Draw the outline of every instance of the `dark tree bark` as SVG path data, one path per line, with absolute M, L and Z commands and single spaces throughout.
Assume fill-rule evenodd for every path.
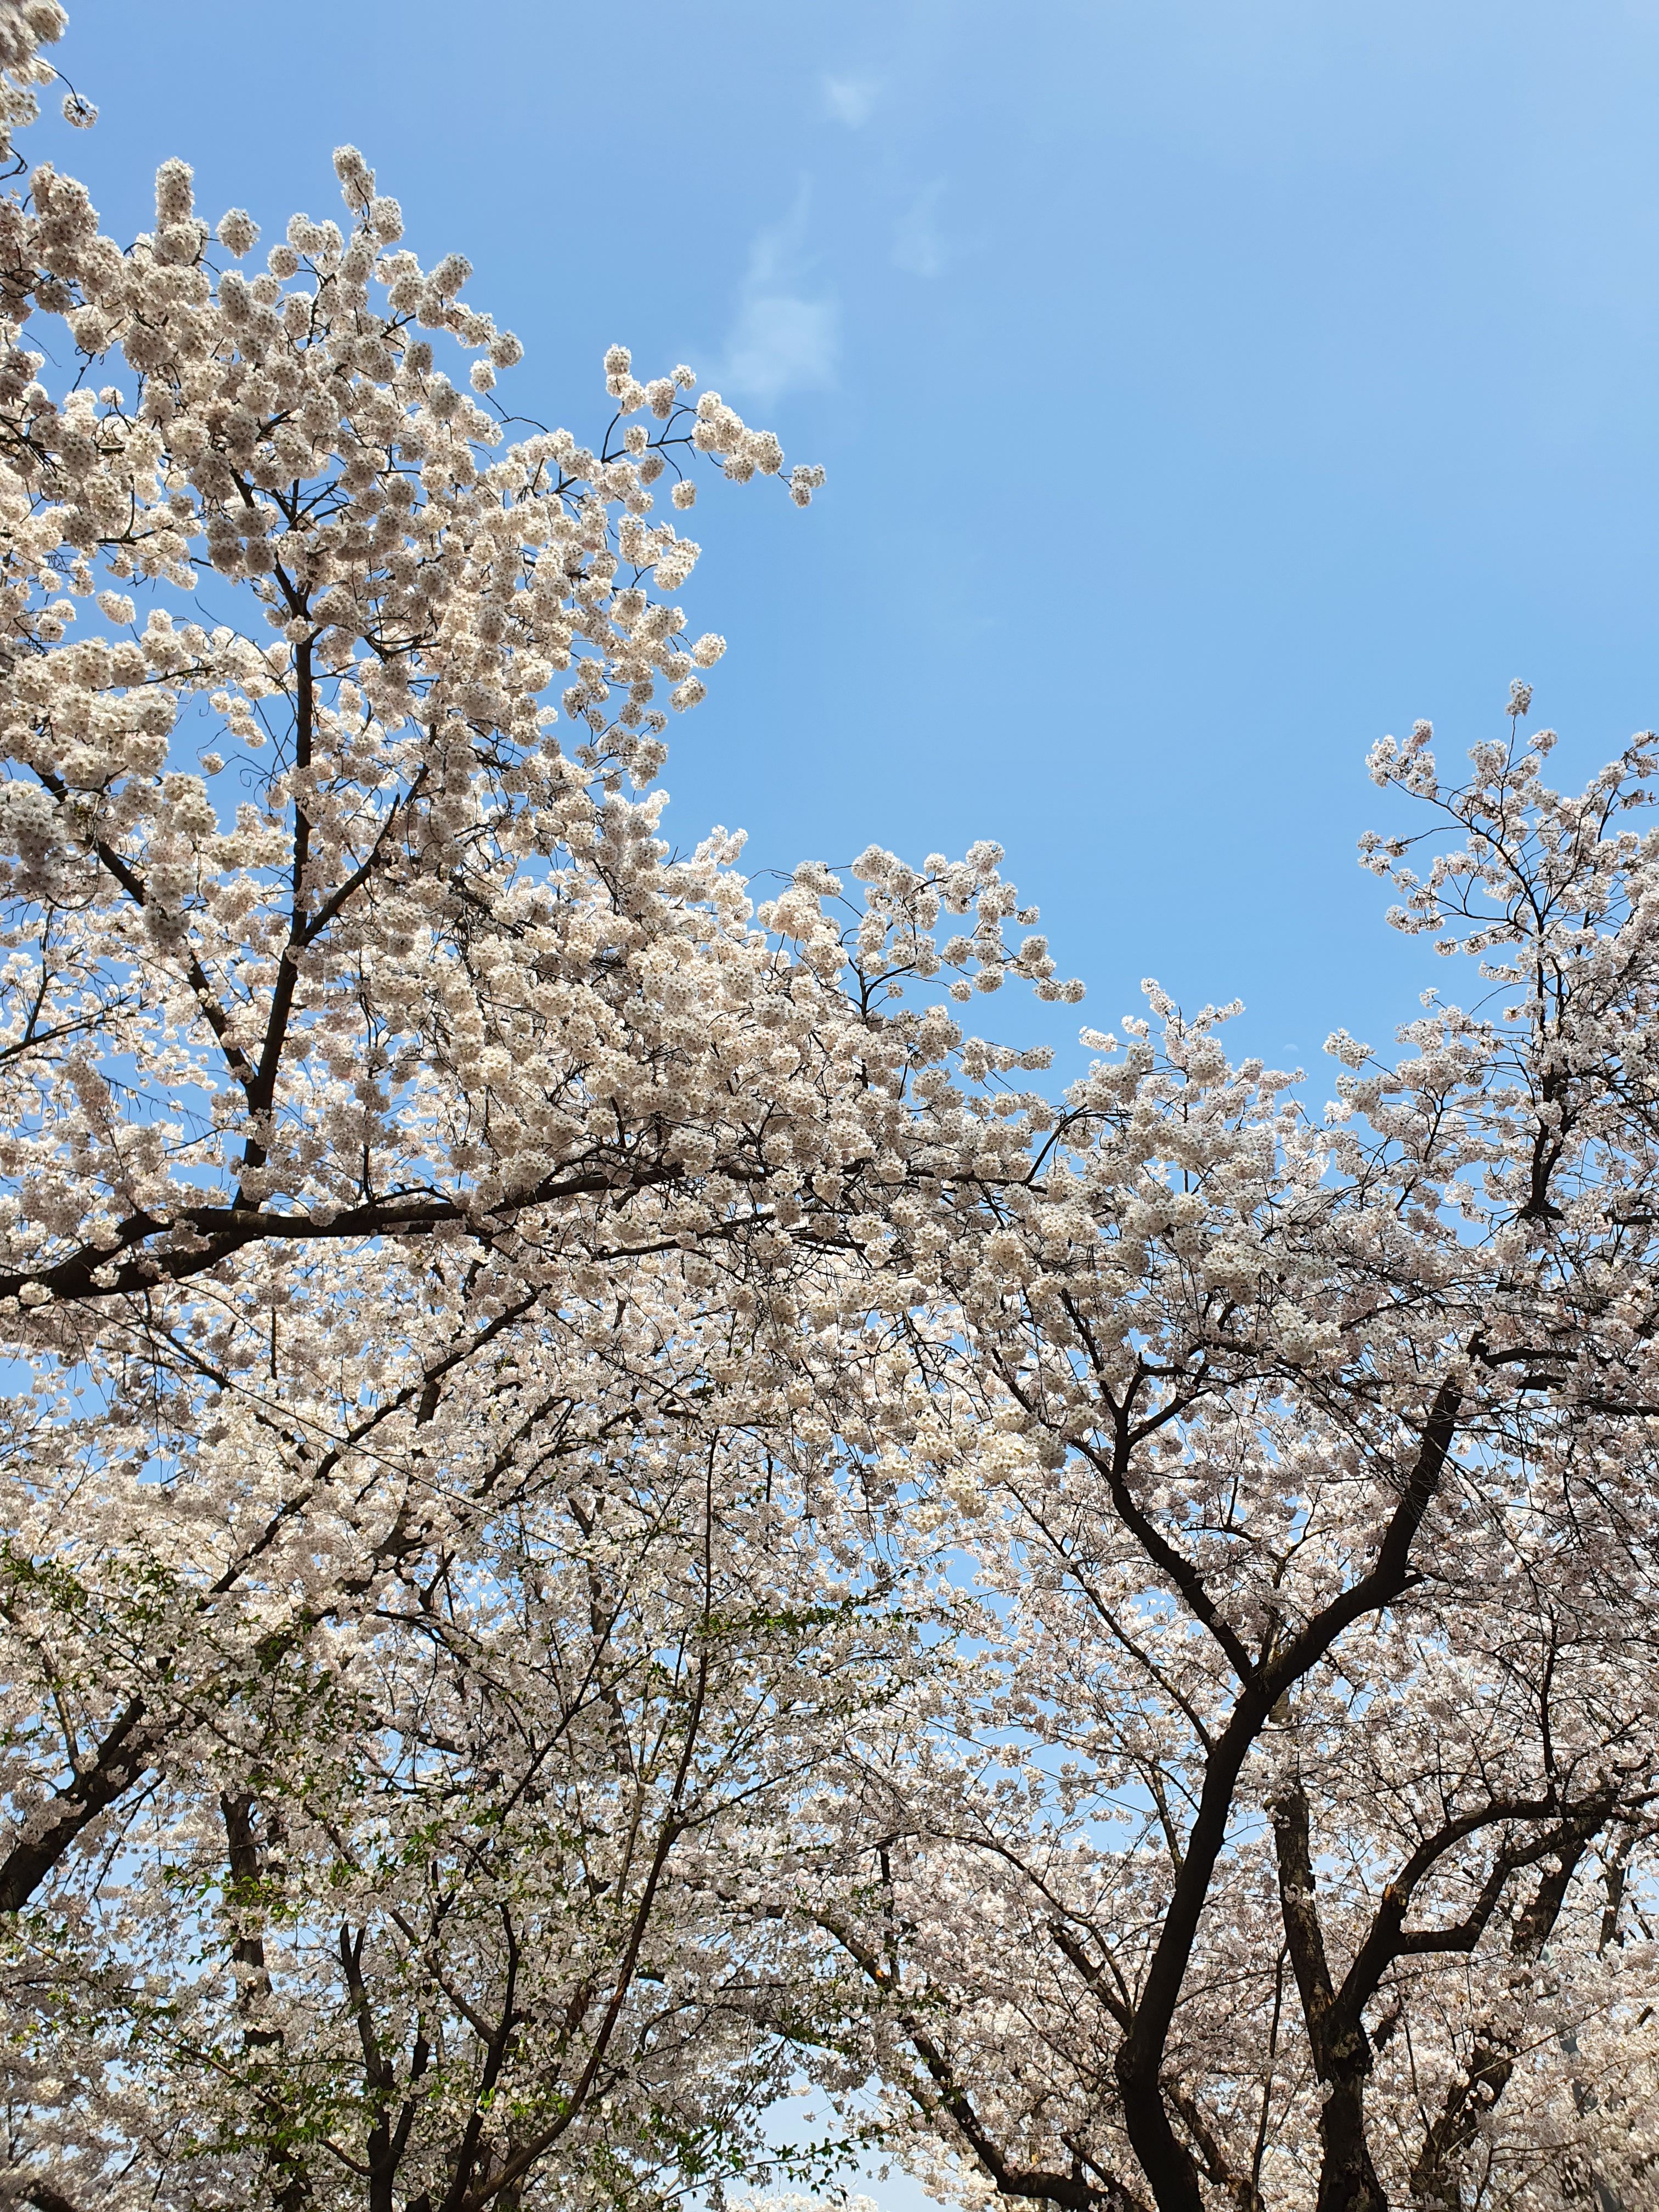
M 17 1913 L 77 1837 L 133 1786 L 147 1768 L 157 1739 L 146 1724 L 146 1708 L 142 1697 L 129 1701 L 89 1765 L 76 1773 L 70 1784 L 56 1794 L 57 1816 L 33 1841 L 15 1845 L 0 1863 L 0 1912 Z
M 1307 1796 L 1297 1782 L 1271 1808 L 1286 1942 L 1305 2019 L 1316 2072 L 1327 2093 L 1320 2119 L 1322 2160 L 1316 2212 L 1387 2212 L 1388 2201 L 1370 2152 L 1365 2127 L 1364 2092 L 1373 2061 L 1371 2045 L 1358 2010 L 1339 2005 L 1329 1971 L 1317 1909 Z

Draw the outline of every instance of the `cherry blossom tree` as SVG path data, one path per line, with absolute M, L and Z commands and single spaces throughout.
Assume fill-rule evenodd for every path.
M 957 1548 L 979 1589 L 976 1641 L 940 1711 L 937 1682 L 905 1724 L 890 1716 L 842 1785 L 860 1807 L 825 1807 L 824 1885 L 811 1908 L 869 1986 L 896 2125 L 946 2159 L 940 2186 L 1091 2208 L 1472 2206 L 1646 2203 L 1659 2171 L 1653 1887 L 1659 1786 L 1653 1593 L 1659 1406 L 1655 1048 L 1659 836 L 1644 824 L 1659 747 L 1645 735 L 1576 797 L 1543 785 L 1553 732 L 1519 738 L 1529 695 L 1516 687 L 1507 742 L 1477 745 L 1466 785 L 1439 781 L 1425 725 L 1373 756 L 1376 780 L 1430 810 L 1419 838 L 1366 839 L 1363 855 L 1402 893 L 1393 921 L 1478 966 L 1474 1012 L 1430 994 L 1391 1060 L 1338 1032 L 1338 1099 L 1321 1122 L 1303 1110 L 1292 1073 L 1227 1060 L 1214 1008 L 1188 1019 L 1152 985 L 1152 1008 L 1055 1109 L 1034 1094 L 1017 1103 L 1031 1148 L 1023 1181 L 950 1177 L 929 1216 L 944 1260 L 916 1461 L 923 1543 Z
M 1655 835 L 1642 825 L 1659 748 L 1644 738 L 1575 799 L 1544 787 L 1549 733 L 1478 746 L 1468 784 L 1441 783 L 1426 726 L 1374 757 L 1377 781 L 1429 811 L 1430 865 L 1401 836 L 1365 844 L 1406 927 L 1477 963 L 1472 1011 L 1431 994 L 1389 1057 L 1337 1033 L 1335 1103 L 1310 1117 L 1296 1073 L 1228 1060 L 1214 1008 L 1187 1018 L 1161 994 L 1061 1100 L 1025 1085 L 1048 1055 L 963 1035 L 961 1008 L 1011 978 L 1073 1001 L 990 843 L 914 867 L 873 846 L 839 875 L 814 862 L 757 906 L 726 830 L 678 854 L 661 836 L 667 714 L 696 708 L 724 647 L 678 605 L 700 550 L 680 530 L 702 483 L 775 478 L 805 507 L 822 480 L 680 368 L 646 379 L 612 346 L 592 441 L 507 414 L 495 391 L 521 348 L 467 298 L 464 259 L 419 260 L 362 155 L 341 149 L 343 221 L 295 216 L 255 274 L 252 218 L 202 220 L 183 161 L 160 170 L 152 232 L 116 242 L 74 179 L 21 157 L 0 206 L 0 1329 L 12 1367 L 0 1573 L 0 1966 L 7 1995 L 0 2199 L 57 2212 L 238 2205 L 397 2212 L 660 2203 L 880 2142 L 945 2192 L 1108 2209 L 1640 2206 L 1656 2188 L 1655 1718 Z M 0 0 L 0 129 L 25 131 L 65 25 L 58 0 Z M 804 2073 L 841 2105 L 838 2132 L 781 2152 L 768 2111 Z
M 0 574 L 6 680 L 0 706 L 0 1330 L 28 1383 L 6 1407 L 3 1747 L 7 2130 L 0 2188 L 47 2211 L 144 2203 L 471 2208 L 627 2196 L 755 2166 L 757 2129 L 813 2002 L 796 1924 L 750 1924 L 798 1794 L 864 1708 L 902 1687 L 944 1594 L 888 1561 L 866 1486 L 840 1482 L 823 1409 L 780 1347 L 811 1338 L 849 1407 L 878 1404 L 912 1295 L 865 1252 L 940 1117 L 909 1085 L 958 1041 L 944 1015 L 887 1006 L 911 974 L 989 989 L 1011 971 L 1059 995 L 1041 939 L 1013 945 L 996 848 L 882 873 L 848 923 L 828 871 L 811 868 L 757 915 L 724 830 L 679 857 L 659 836 L 665 710 L 695 708 L 724 646 L 674 605 L 700 550 L 680 532 L 698 477 L 781 478 L 803 507 L 820 480 L 681 369 L 641 383 L 623 347 L 605 356 L 610 428 L 592 447 L 560 428 L 516 438 L 492 392 L 521 348 L 465 296 L 466 262 L 420 263 L 362 155 L 336 157 L 346 222 L 296 216 L 253 276 L 254 222 L 234 209 L 210 231 L 182 161 L 159 172 L 154 231 L 125 246 L 104 235 L 84 187 L 41 162 L 0 201 Z M 0 8 L 6 128 L 26 126 L 64 20 L 54 0 Z M 40 323 L 76 365 L 48 392 Z M 974 912 L 973 933 L 936 945 L 939 915 Z

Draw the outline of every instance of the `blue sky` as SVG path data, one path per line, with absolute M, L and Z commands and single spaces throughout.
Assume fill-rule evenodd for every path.
M 1510 679 L 1528 678 L 1575 779 L 1659 714 L 1654 520 L 1659 6 L 1402 0 L 1385 10 L 1340 0 L 653 0 L 602 9 L 553 0 L 286 0 L 281 10 L 239 0 L 74 0 L 62 63 L 104 114 L 90 137 L 42 126 L 121 235 L 149 223 L 149 173 L 168 154 L 193 161 L 204 213 L 246 204 L 272 238 L 289 212 L 337 213 L 329 150 L 349 138 L 376 164 L 425 260 L 457 247 L 476 264 L 471 295 L 528 346 L 501 397 L 583 434 L 604 419 L 599 356 L 619 337 L 651 373 L 684 359 L 831 481 L 805 514 L 764 486 L 705 492 L 690 617 L 732 641 L 707 704 L 672 733 L 671 830 L 689 843 L 713 820 L 748 828 L 756 866 L 848 858 L 872 838 L 914 855 L 994 836 L 1088 1002 L 1082 1011 L 980 1002 L 993 1034 L 1069 1043 L 1080 1018 L 1108 1026 L 1152 973 L 1188 1005 L 1242 995 L 1241 1044 L 1310 1065 L 1338 1023 L 1380 1043 L 1443 970 L 1382 927 L 1382 888 L 1353 865 L 1355 836 L 1389 820 L 1361 764 L 1376 735 L 1433 719 L 1443 762 L 1499 728 Z

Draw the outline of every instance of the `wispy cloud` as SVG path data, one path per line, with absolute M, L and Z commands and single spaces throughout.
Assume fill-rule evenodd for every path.
M 833 380 L 837 316 L 833 303 L 775 294 L 749 301 L 741 311 L 729 342 L 725 374 L 726 382 L 769 404 L 790 388 L 825 386 Z
M 858 129 L 868 119 L 880 95 L 881 87 L 878 81 L 867 77 L 827 76 L 821 81 L 825 109 L 832 118 L 852 129 Z
M 834 381 L 838 343 L 838 307 L 830 296 L 813 296 L 807 288 L 804 245 L 809 195 L 804 185 L 790 216 L 782 222 L 763 231 L 755 240 L 736 314 L 724 351 L 720 378 L 732 388 L 768 405 L 789 390 L 826 386 Z
M 915 198 L 900 218 L 894 233 L 892 260 L 898 268 L 923 277 L 936 276 L 945 268 L 948 254 L 938 222 L 938 210 L 946 186 L 943 179 L 930 183 Z

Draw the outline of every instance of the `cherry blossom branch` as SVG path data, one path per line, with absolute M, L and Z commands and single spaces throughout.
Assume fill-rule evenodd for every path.
M 13 1845 L 0 1863 L 0 1912 L 15 1914 L 27 1904 L 41 1881 L 79 1837 L 141 1778 L 160 1744 L 161 1734 L 148 1720 L 145 1700 L 136 1696 L 127 1702 L 89 1765 L 79 1768 L 70 1783 L 57 1792 L 42 1815 L 58 1807 L 56 1817 L 35 1816 L 29 1825 L 33 1832 Z
M 1252 1674 L 1206 1762 L 1199 1808 L 1188 1835 L 1187 1856 L 1176 1879 L 1137 2003 L 1135 2022 L 1114 2059 L 1129 2136 L 1162 2212 L 1202 2212 L 1201 2196 L 1191 2156 L 1175 2137 L 1158 2086 L 1163 2055 L 1209 1886 L 1221 1853 L 1243 1763 L 1279 1698 L 1307 1675 L 1352 1623 L 1392 1603 L 1408 1586 L 1411 1551 L 1449 1456 L 1463 1395 L 1462 1384 L 1448 1378 L 1438 1389 L 1425 1420 L 1419 1448 L 1380 1542 L 1373 1568 L 1311 1619 L 1279 1655 Z

